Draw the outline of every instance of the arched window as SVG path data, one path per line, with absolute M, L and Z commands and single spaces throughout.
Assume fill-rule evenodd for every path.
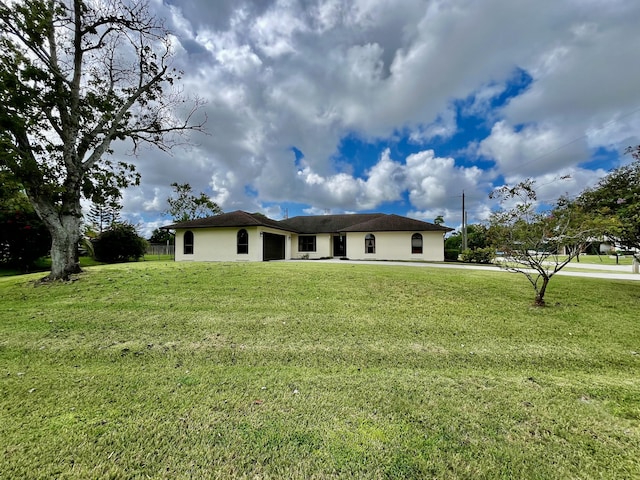
M 372 234 L 367 234 L 365 237 L 365 253 L 371 254 L 375 254 L 375 236 Z
M 194 253 L 194 236 L 193 232 L 189 231 L 188 231 L 184 233 L 183 246 L 183 252 L 185 255 L 189 255 Z
M 421 234 L 417 233 L 416 233 L 412 235 L 411 240 L 411 253 L 414 254 L 422 254 L 423 252 L 423 238 Z
M 237 254 L 248 254 L 249 244 L 248 232 L 244 229 L 240 229 L 237 234 Z

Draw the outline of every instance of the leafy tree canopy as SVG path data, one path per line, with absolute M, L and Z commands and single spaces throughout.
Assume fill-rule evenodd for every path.
M 472 250 L 485 248 L 489 246 L 487 237 L 488 227 L 482 224 L 469 224 L 467 227 L 467 247 Z M 462 232 L 456 231 L 445 240 L 445 248 L 450 249 L 456 249 L 460 250 L 462 247 Z
M 627 150 L 635 160 L 630 164 L 613 170 L 593 188 L 585 190 L 577 199 L 577 203 L 586 211 L 594 212 L 609 220 L 606 235 L 614 240 L 621 247 L 638 249 L 635 256 L 640 260 L 640 207 L 640 145 Z
M 118 191 L 118 195 L 113 197 L 105 198 L 101 195 L 94 198 L 91 208 L 87 216 L 87 220 L 89 221 L 89 227 L 92 232 L 99 234 L 109 228 L 112 224 L 121 222 L 120 213 L 122 209 L 122 206 L 120 202 L 120 194 Z
M 171 235 L 167 230 L 155 228 L 153 231 L 149 239 L 148 238 L 149 243 L 156 244 L 165 244 L 168 242 L 173 245 L 174 241 L 174 235 Z
M 114 223 L 105 231 L 92 240 L 95 258 L 99 261 L 109 263 L 123 262 L 140 259 L 146 251 L 147 242 L 138 235 L 135 226 L 127 223 Z
M 94 200 L 95 196 L 114 192 L 140 181 L 133 164 L 114 161 L 110 156 L 113 141 L 130 140 L 134 150 L 144 143 L 168 150 L 181 139 L 175 136 L 189 130 L 202 130 L 202 123 L 192 124 L 191 119 L 200 102 L 196 100 L 190 108 L 174 85 L 180 74 L 170 67 L 172 52 L 170 34 L 151 13 L 146 1 L 108 0 L 30 0 L 6 2 L 0 1 L 0 168 L 8 170 L 24 190 L 34 209 L 51 234 L 52 279 L 63 278 L 80 270 L 75 255 L 82 224 L 81 197 Z
M 175 182 L 171 184 L 174 191 L 171 197 L 167 199 L 169 207 L 165 213 L 171 216 L 175 222 L 179 222 L 197 219 L 220 214 L 222 211 L 218 205 L 209 198 L 206 194 L 202 192 L 198 195 L 192 194 L 192 188 L 189 183 L 179 184 Z

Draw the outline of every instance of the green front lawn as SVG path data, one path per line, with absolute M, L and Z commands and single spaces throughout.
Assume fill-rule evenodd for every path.
M 632 255 L 619 256 L 616 262 L 615 256 L 603 255 L 580 255 L 579 259 L 577 258 L 572 259 L 571 263 L 597 264 L 598 265 L 631 265 L 633 259 Z M 565 257 L 559 257 L 562 258 L 567 258 Z
M 31 269 L 31 272 L 47 272 L 51 270 L 51 259 L 48 257 L 44 257 L 37 260 Z M 149 262 L 150 261 L 163 261 L 161 262 L 173 261 L 173 255 L 161 255 L 145 254 L 141 261 Z M 83 268 L 90 266 L 102 265 L 102 263 L 95 260 L 91 257 L 87 256 L 83 256 L 79 258 L 80 267 Z M 19 275 L 25 273 L 13 268 L 4 267 L 1 263 L 0 266 L 0 277 L 5 276 L 10 276 Z
M 507 273 L 378 265 L 299 263 L 205 263 L 141 262 L 88 268 L 78 281 L 45 285 L 30 283 L 43 274 L 0 278 L 0 478 L 576 478 L 635 478 L 640 476 L 640 358 L 639 285 L 633 282 L 554 277 L 547 295 L 548 308 L 531 308 L 533 292 L 524 277 Z
M 30 270 L 32 272 L 49 272 L 51 269 L 51 257 L 44 257 L 37 260 Z M 24 274 L 22 271 L 0 264 L 0 277 L 7 276 L 12 276 Z M 82 269 L 83 268 L 91 266 L 101 265 L 101 263 L 88 256 L 83 256 L 79 258 L 79 263 Z M 45 276 L 41 274 L 40 277 Z

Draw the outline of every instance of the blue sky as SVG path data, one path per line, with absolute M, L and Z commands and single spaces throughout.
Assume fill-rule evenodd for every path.
M 533 177 L 542 200 L 552 201 L 562 194 L 574 195 L 598 181 L 608 170 L 631 160 L 622 154 L 626 146 L 640 144 L 640 39 L 635 21 L 640 17 L 640 2 L 633 0 L 540 0 L 535 2 L 447 0 L 274 0 L 253 1 L 155 0 L 152 5 L 174 35 L 174 65 L 183 71 L 183 92 L 207 102 L 199 114 L 207 116 L 207 135 L 193 134 L 190 146 L 176 149 L 170 155 L 152 150 L 141 152 L 134 162 L 142 176 L 142 186 L 124 192 L 124 217 L 140 225 L 144 233 L 171 220 L 162 215 L 172 182 L 190 183 L 196 192 L 204 191 L 226 211 L 239 209 L 262 212 L 275 219 L 296 215 L 353 212 L 386 212 L 430 221 L 442 214 L 447 225 L 457 229 L 461 222 L 461 194 L 465 193 L 469 222 L 482 222 L 496 206 L 487 195 L 494 188 Z M 115 154 L 124 157 L 128 146 L 122 145 Z

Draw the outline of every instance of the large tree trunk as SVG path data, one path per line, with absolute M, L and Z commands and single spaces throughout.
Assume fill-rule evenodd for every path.
M 50 280 L 66 280 L 72 274 L 81 272 L 77 256 L 77 249 L 79 238 L 79 222 L 74 218 L 63 218 L 61 227 L 50 230 L 52 238 L 51 257 L 51 271 L 47 279 Z
M 82 220 L 82 213 L 78 193 L 76 201 L 68 201 L 64 212 L 59 212 L 57 207 L 41 197 L 31 196 L 34 208 L 51 234 L 52 244 L 50 253 L 52 264 L 50 273 L 44 280 L 67 280 L 70 275 L 81 272 L 77 256 L 77 249 L 80 238 L 80 231 Z

